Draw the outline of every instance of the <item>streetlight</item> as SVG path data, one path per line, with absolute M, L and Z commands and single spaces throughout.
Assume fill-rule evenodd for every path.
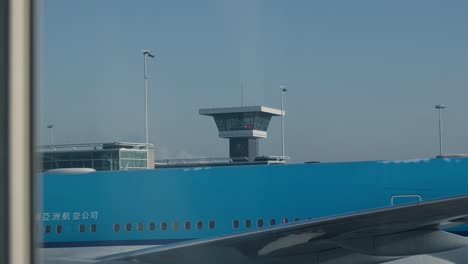
M 50 124 L 46 127 L 49 129 L 50 129 L 51 145 L 54 145 L 54 138 L 53 131 L 54 125 L 52 124 Z
M 446 106 L 441 104 L 439 104 L 434 106 L 436 107 L 434 108 L 438 109 L 439 117 L 438 123 L 439 125 L 439 156 L 442 157 L 442 124 L 441 115 L 441 111 L 446 108 Z
M 148 110 L 147 89 L 148 76 L 147 73 L 147 57 L 155 58 L 153 57 L 155 56 L 150 53 L 150 50 L 145 49 L 143 50 L 142 50 L 144 58 L 144 80 L 145 100 L 145 132 L 146 148 L 148 149 L 149 140 L 148 137 Z
M 284 93 L 288 91 L 287 90 L 286 86 L 280 86 L 281 96 L 281 127 L 282 133 L 281 131 L 282 141 L 282 155 L 283 161 L 285 158 L 284 133 L 284 110 L 283 112 L 284 106 Z

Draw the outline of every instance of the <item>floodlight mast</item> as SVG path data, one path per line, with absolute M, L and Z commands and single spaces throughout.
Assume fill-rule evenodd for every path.
M 51 141 L 51 145 L 54 145 L 54 133 L 53 128 L 54 130 L 54 126 L 53 124 L 49 124 L 47 127 L 49 130 L 50 128 L 50 135 Z
M 147 97 L 148 91 L 148 83 L 147 64 L 147 57 L 149 57 L 154 58 L 154 54 L 153 56 L 148 49 L 143 49 L 145 50 L 142 50 L 144 58 L 144 81 L 145 101 L 145 138 L 146 148 L 148 149 L 149 142 L 148 133 L 148 101 Z
M 441 104 L 439 104 L 434 106 L 436 107 L 434 108 L 438 109 L 439 118 L 438 122 L 439 126 L 439 156 L 442 157 L 442 124 L 441 115 L 441 111 L 446 108 L 446 106 Z
M 283 161 L 285 158 L 285 151 L 284 134 L 284 93 L 288 91 L 287 90 L 286 86 L 280 86 L 281 96 L 281 127 L 282 145 L 282 155 Z

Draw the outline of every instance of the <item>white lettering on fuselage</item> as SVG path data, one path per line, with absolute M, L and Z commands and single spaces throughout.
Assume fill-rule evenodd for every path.
M 40 221 L 68 221 L 87 220 L 91 219 L 93 220 L 97 220 L 98 218 L 98 211 L 75 211 L 71 212 L 45 212 L 37 214 L 36 219 Z

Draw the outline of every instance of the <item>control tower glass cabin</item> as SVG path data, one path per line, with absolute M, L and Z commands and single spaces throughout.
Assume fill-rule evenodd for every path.
M 233 161 L 244 162 L 253 162 L 258 155 L 258 138 L 267 138 L 267 130 L 272 116 L 280 116 L 285 114 L 285 112 L 278 109 L 262 106 L 248 106 L 246 107 L 210 108 L 211 109 L 200 109 L 199 114 L 213 117 L 219 131 L 219 137 L 229 139 L 229 149 L 230 157 Z

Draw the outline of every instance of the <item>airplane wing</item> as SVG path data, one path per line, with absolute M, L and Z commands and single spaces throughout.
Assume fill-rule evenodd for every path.
M 373 210 L 327 218 L 304 221 L 242 233 L 207 239 L 194 240 L 165 246 L 153 247 L 104 257 L 99 259 L 100 263 L 201 263 L 205 264 L 218 263 L 305 263 L 381 263 L 399 259 L 409 256 L 424 254 L 433 254 L 468 246 L 468 240 L 464 237 L 441 230 L 468 222 L 468 196 L 460 196 L 450 198 Z

